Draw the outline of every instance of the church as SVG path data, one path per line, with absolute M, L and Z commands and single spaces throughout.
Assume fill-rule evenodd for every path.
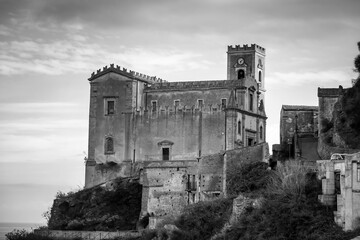
M 94 72 L 89 79 L 90 85 L 89 134 L 88 156 L 86 160 L 85 181 L 85 189 L 102 184 L 119 177 L 139 177 L 143 185 L 143 211 L 150 212 L 149 208 L 161 204 L 160 196 L 153 204 L 154 197 L 151 192 L 152 187 L 155 192 L 176 192 L 179 201 L 194 202 L 204 199 L 200 187 L 206 195 L 205 187 L 216 195 L 223 194 L 223 160 L 211 160 L 219 156 L 223 159 L 224 153 L 234 150 L 256 149 L 264 159 L 266 140 L 265 87 L 265 49 L 257 44 L 227 46 L 227 78 L 223 80 L 170 82 L 126 69 L 112 64 Z M 202 171 L 199 166 L 213 166 L 220 164 L 217 169 Z M 251 156 L 252 150 L 244 155 Z M 156 208 L 150 211 L 156 213 Z

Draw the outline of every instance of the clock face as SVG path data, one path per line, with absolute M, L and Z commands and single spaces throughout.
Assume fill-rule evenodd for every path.
M 244 59 L 243 58 L 239 58 L 238 60 L 238 64 L 242 65 L 244 63 Z

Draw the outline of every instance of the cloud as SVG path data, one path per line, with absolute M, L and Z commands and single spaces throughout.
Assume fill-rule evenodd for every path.
M 74 35 L 71 39 L 67 39 L 50 42 L 44 42 L 43 40 L 21 41 L 0 42 L 0 72 L 1 75 L 14 75 L 30 73 L 38 73 L 50 75 L 58 75 L 66 73 L 89 73 L 91 69 L 95 70 L 100 66 L 115 62 L 117 64 L 123 64 L 126 66 L 137 66 L 141 69 L 152 71 L 175 71 L 184 69 L 205 68 L 209 66 L 210 62 L 205 60 L 201 60 L 201 55 L 187 51 L 183 51 L 172 49 L 166 49 L 126 48 L 121 46 L 108 49 L 97 44 L 84 42 L 87 37 L 80 35 Z
M 3 114 L 14 113 L 46 113 L 57 112 L 55 113 L 63 112 L 67 112 L 67 113 L 75 111 L 78 106 L 79 105 L 75 103 L 61 102 L 22 102 L 20 103 L 0 103 L 0 112 L 3 112 Z
M 329 71 L 307 72 L 277 72 L 269 73 L 267 77 L 268 84 L 274 84 L 286 86 L 296 86 L 312 84 L 316 84 L 320 85 L 337 83 L 341 84 L 342 83 L 348 83 L 351 79 L 351 75 L 345 71 L 337 70 L 327 70 Z

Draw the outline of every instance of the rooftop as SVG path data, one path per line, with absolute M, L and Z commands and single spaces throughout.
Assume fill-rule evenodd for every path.
M 315 110 L 316 111 L 318 110 L 318 106 L 313 106 L 297 105 L 282 105 L 282 109 L 286 111 L 296 110 L 298 111 L 300 110 L 311 111 Z

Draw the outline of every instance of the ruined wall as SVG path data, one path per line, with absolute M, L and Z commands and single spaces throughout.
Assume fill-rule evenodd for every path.
M 317 152 L 316 148 L 312 148 L 311 142 L 316 142 L 318 134 L 318 107 L 314 106 L 305 106 L 287 105 L 283 105 L 281 110 L 280 117 L 280 141 L 281 147 L 284 152 L 283 155 L 292 158 L 300 159 L 305 160 L 314 160 L 318 159 Z
M 159 162 L 147 162 L 143 172 L 142 185 L 143 183 L 142 207 L 141 214 L 144 215 L 149 212 L 151 216 L 162 217 L 169 215 L 175 215 L 179 214 L 183 207 L 188 204 L 188 194 L 187 189 L 188 175 L 192 175 L 195 174 L 197 161 L 165 161 Z
M 140 177 L 140 172 L 143 167 L 143 162 L 130 163 L 132 162 L 127 162 L 116 164 L 117 163 L 96 164 L 94 161 L 92 164 L 88 164 L 91 162 L 87 162 L 86 170 L 86 174 L 85 188 L 99 185 L 115 179 L 121 177 L 119 178 L 130 177 Z

